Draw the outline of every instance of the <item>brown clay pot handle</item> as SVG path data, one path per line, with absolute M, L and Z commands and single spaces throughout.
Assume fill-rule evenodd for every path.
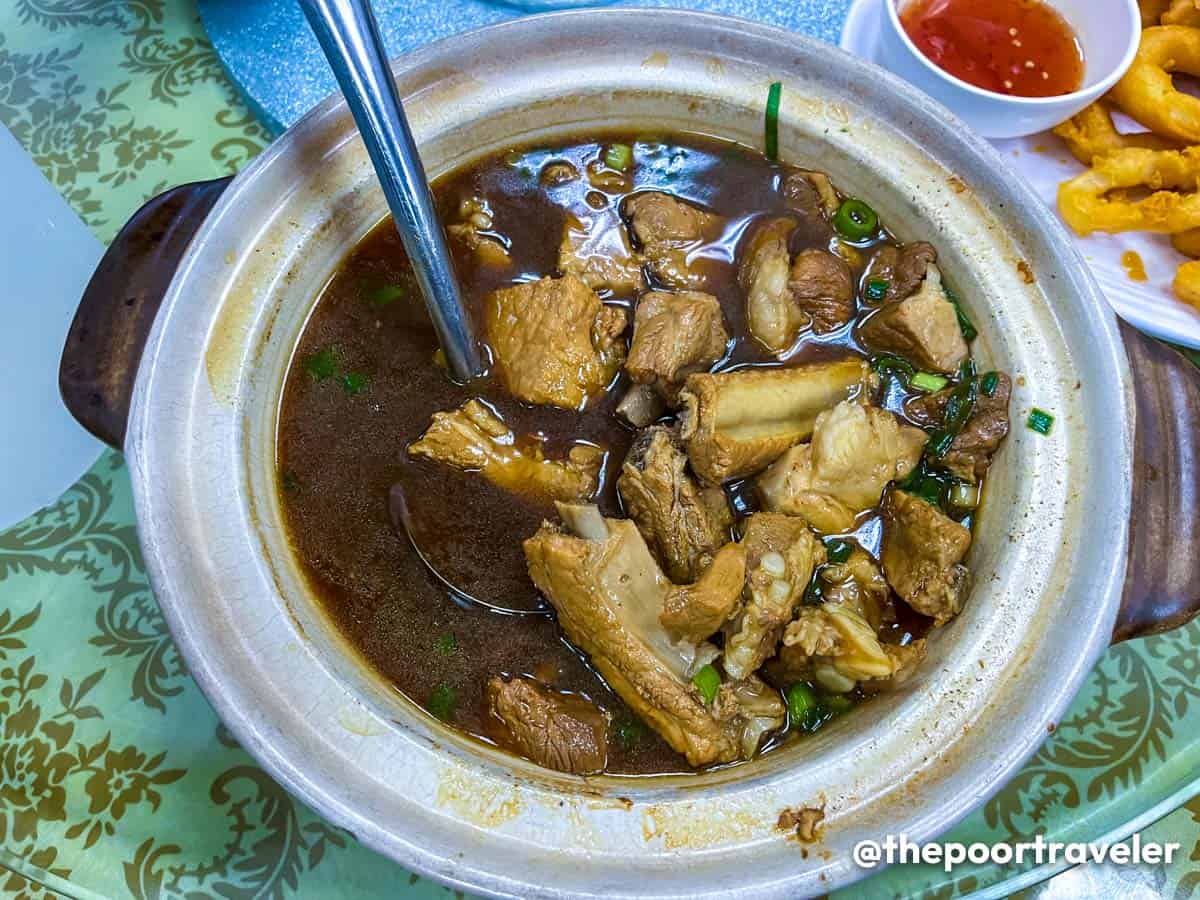
M 152 198 L 133 215 L 110 245 L 85 290 L 64 346 L 59 375 L 60 392 L 67 409 L 88 431 L 118 450 L 123 445 L 133 388 L 142 353 L 157 311 L 187 246 L 231 178 L 215 180 L 182 185 Z
M 1176 350 L 1121 323 L 1121 329 L 1134 379 L 1136 402 L 1136 431 L 1128 564 L 1122 602 L 1113 636 L 1114 643 L 1182 626 L 1200 611 L 1200 370 Z

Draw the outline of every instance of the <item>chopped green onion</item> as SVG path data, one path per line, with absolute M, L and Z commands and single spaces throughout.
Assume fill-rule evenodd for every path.
M 769 160 L 774 161 L 778 160 L 778 119 L 782 88 L 781 82 L 775 82 L 770 85 L 766 103 L 764 145 L 765 154 Z
M 962 364 L 959 373 L 960 382 L 952 391 L 946 404 L 941 425 L 931 436 L 925 451 L 934 458 L 939 459 L 945 456 L 954 440 L 963 429 L 973 413 L 977 395 L 977 384 L 974 375 L 974 363 L 969 359 Z
M 434 642 L 434 647 L 435 651 L 442 655 L 448 655 L 454 652 L 458 646 L 455 635 L 451 632 L 445 632 L 437 637 Z
M 387 284 L 372 290 L 366 294 L 367 301 L 373 305 L 380 306 L 387 305 L 404 296 L 406 292 L 404 288 L 396 284 Z
M 645 731 L 644 725 L 638 720 L 630 717 L 619 720 L 614 727 L 614 734 L 617 742 L 621 749 L 627 753 L 632 751 L 640 741 Z
M 791 727 L 797 729 L 810 732 L 820 727 L 825 718 L 819 700 L 810 685 L 804 682 L 797 682 L 788 687 L 784 694 L 789 714 Z
M 923 372 L 917 372 L 910 380 L 911 386 L 925 392 L 935 392 L 940 390 L 948 384 L 948 379 L 939 375 Z
M 953 484 L 950 489 L 947 501 L 950 506 L 962 510 L 972 510 L 978 505 L 979 497 L 979 490 L 977 486 L 969 483 L 960 481 Z
M 851 698 L 841 694 L 829 694 L 821 697 L 821 705 L 834 715 L 840 715 L 849 711 L 854 708 L 855 702 Z
M 884 300 L 890 287 L 890 280 L 879 278 L 870 278 L 866 283 L 864 290 L 864 296 L 868 301 L 877 302 Z
M 963 308 L 960 300 L 957 294 L 950 288 L 943 284 L 943 290 L 948 300 L 954 306 L 960 330 L 964 338 L 968 342 L 973 341 L 978 334 L 977 330 Z
M 299 489 L 300 485 L 299 481 L 293 472 L 289 470 L 284 470 L 281 475 L 281 486 L 283 490 L 290 493 Z
M 715 667 L 710 664 L 706 664 L 698 670 L 691 680 L 701 694 L 706 704 L 711 704 L 716 697 L 721 685 L 721 678 Z
M 1034 407 L 1030 414 L 1026 424 L 1028 428 L 1042 435 L 1049 435 L 1054 421 L 1054 416 L 1049 413 Z
M 813 574 L 805 590 L 802 600 L 806 605 L 818 605 L 824 602 L 823 587 L 819 575 L 821 570 L 818 568 Z
M 837 232 L 849 241 L 858 242 L 872 237 L 877 233 L 879 225 L 878 215 L 869 205 L 855 198 L 847 198 L 841 205 L 833 218 L 833 225 Z
M 427 710 L 440 720 L 447 721 L 453 716 L 457 703 L 457 695 L 453 688 L 444 682 L 436 686 L 430 695 L 426 705 Z
M 620 171 L 627 171 L 633 163 L 633 151 L 630 145 L 622 143 L 617 143 L 608 147 L 603 158 L 604 163 L 608 168 Z
M 854 548 L 851 542 L 835 538 L 825 539 L 825 546 L 827 553 L 827 558 L 830 563 L 839 564 L 845 562 L 850 556 Z
M 304 369 L 314 381 L 322 381 L 334 375 L 338 369 L 336 354 L 332 348 L 326 348 L 307 357 L 304 362 Z
M 996 371 L 991 371 L 982 376 L 980 383 L 980 389 L 982 393 L 989 397 L 994 395 L 999 383 L 999 375 Z
M 346 393 L 353 395 L 362 391 L 366 386 L 368 382 L 368 378 L 364 373 L 352 373 L 342 375 L 342 385 Z
M 895 375 L 899 377 L 908 378 L 913 376 L 915 372 L 913 365 L 900 357 L 889 354 L 876 355 L 871 360 L 871 366 L 877 373 Z
M 932 477 L 926 477 L 918 484 L 915 492 L 918 497 L 932 505 L 940 507 L 944 489 L 944 485 L 938 480 Z

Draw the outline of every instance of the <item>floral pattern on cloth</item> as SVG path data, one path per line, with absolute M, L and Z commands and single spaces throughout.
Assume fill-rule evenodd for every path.
M 446 889 L 407 873 L 306 809 L 266 775 L 226 732 L 188 676 L 149 588 L 136 539 L 128 477 L 121 455 L 109 452 L 59 500 L 0 536 L 0 895 L 25 898 L 67 896 L 85 892 L 111 897 L 443 897 Z M 0 13 L 0 118 L 99 238 L 109 240 L 142 201 L 169 186 L 233 172 L 263 149 L 269 138 L 230 86 L 188 0 L 11 0 Z M 1005 789 L 951 834 L 956 841 L 1018 840 L 1040 833 L 1054 840 L 1089 839 L 1121 826 L 1200 770 L 1200 623 L 1169 634 L 1123 645 L 1108 652 L 1053 735 Z M 1013 872 L 964 865 L 952 877 L 924 867 L 892 868 L 844 893 L 851 897 L 954 897 L 1003 880 Z M 1200 803 L 1193 801 L 1150 830 L 1186 844 L 1175 864 L 1150 873 L 1164 896 L 1185 900 L 1200 895 Z

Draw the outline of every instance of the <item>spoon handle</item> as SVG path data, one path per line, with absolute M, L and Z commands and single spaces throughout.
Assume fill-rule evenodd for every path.
M 298 0 L 326 56 L 350 108 L 376 170 L 407 253 L 412 264 L 451 373 L 456 380 L 466 381 L 482 371 L 480 351 L 466 312 L 423 167 L 397 92 L 376 22 L 368 0 Z

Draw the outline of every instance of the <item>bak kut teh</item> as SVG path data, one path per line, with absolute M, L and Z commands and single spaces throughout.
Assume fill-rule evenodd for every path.
M 926 636 L 956 617 L 969 598 L 972 527 L 993 456 L 1008 431 L 1009 376 L 977 365 L 970 346 L 976 330 L 954 289 L 955 273 L 912 222 L 885 223 L 868 201 L 848 196 L 820 170 L 773 161 L 754 149 L 693 134 L 615 133 L 566 139 L 486 156 L 437 180 L 434 191 L 467 303 L 493 363 L 490 375 L 465 386 L 450 379 L 396 229 L 386 221 L 364 239 L 329 282 L 300 339 L 279 416 L 280 497 L 294 551 L 323 606 L 364 660 L 433 717 L 547 767 L 578 774 L 683 772 L 745 760 L 800 739 L 869 701 L 891 705 L 906 680 L 925 670 Z
M 997 93 L 1025 97 L 1054 97 L 1078 91 L 1083 83 L 1085 63 L 1082 48 L 1073 29 L 1055 9 L 1040 0 L 897 0 L 901 24 L 912 42 L 924 56 L 947 73 L 977 87 Z

